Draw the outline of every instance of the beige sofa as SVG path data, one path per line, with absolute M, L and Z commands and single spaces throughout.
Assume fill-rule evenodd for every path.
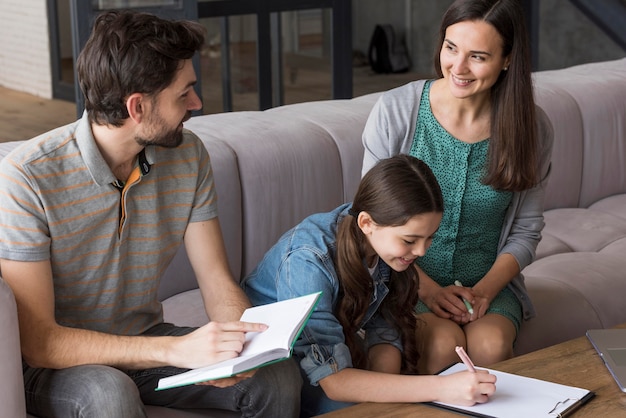
M 523 325 L 515 350 L 520 354 L 583 335 L 587 328 L 610 327 L 626 321 L 626 132 L 626 58 L 616 61 L 588 64 L 560 70 L 540 72 L 534 74 L 537 100 L 554 124 L 555 138 L 552 172 L 546 196 L 546 225 L 535 262 L 525 269 L 526 283 L 537 310 L 537 317 Z M 313 102 L 284 106 L 261 112 L 240 112 L 194 117 L 185 125 L 203 139 L 211 156 L 219 199 L 220 217 L 232 272 L 238 279 L 250 272 L 265 252 L 283 232 L 309 214 L 329 210 L 352 198 L 360 179 L 362 154 L 361 133 L 368 114 L 379 93 L 348 100 Z M 0 357 L 5 370 L 0 400 L 7 417 L 25 416 L 15 306 L 10 289 L 0 280 Z M 207 321 L 191 268 L 182 249 L 164 276 L 160 290 L 166 319 L 181 325 L 198 325 Z M 149 417 L 186 417 L 201 416 L 195 412 L 150 408 Z M 0 158 L 7 154 L 17 143 L 0 144 Z M 209 416 L 223 416 L 216 411 Z

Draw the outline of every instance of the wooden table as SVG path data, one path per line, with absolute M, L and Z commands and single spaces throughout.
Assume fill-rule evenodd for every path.
M 626 394 L 621 392 L 608 370 L 587 338 L 585 336 L 530 353 L 502 362 L 490 367 L 492 369 L 587 389 L 595 392 L 596 396 L 572 415 L 577 418 L 621 417 L 626 415 Z M 458 417 L 458 414 L 428 405 L 420 404 L 385 403 L 363 403 L 351 407 L 319 416 L 319 418 L 392 418 L 404 417 L 451 418 Z M 626 329 L 626 323 L 616 327 Z

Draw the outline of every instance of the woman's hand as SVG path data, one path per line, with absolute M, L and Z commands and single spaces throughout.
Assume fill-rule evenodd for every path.
M 463 325 L 476 318 L 469 313 L 463 301 L 464 296 L 471 304 L 475 303 L 472 289 L 463 287 L 453 286 L 442 287 L 431 278 L 422 270 L 416 265 L 420 281 L 419 296 L 423 303 L 437 316 L 445 319 L 449 319 L 460 325 Z
M 437 288 L 433 287 L 430 290 L 422 299 L 428 308 L 436 315 L 442 318 L 449 319 L 460 325 L 463 325 L 476 318 L 476 307 L 473 305 L 477 302 L 472 289 L 468 288 L 451 285 L 446 287 L 437 286 Z M 462 299 L 466 299 L 474 308 L 474 315 L 470 314 Z
M 490 306 L 491 302 L 493 298 L 480 291 L 481 290 L 473 287 L 472 292 L 474 296 L 474 301 L 473 306 L 474 314 L 471 319 L 473 321 L 482 318 L 486 313 Z

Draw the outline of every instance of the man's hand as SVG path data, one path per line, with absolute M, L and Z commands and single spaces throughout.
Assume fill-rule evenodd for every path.
M 262 332 L 268 328 L 263 324 L 237 321 L 220 323 L 212 321 L 189 334 L 176 338 L 173 345 L 172 357 L 169 363 L 177 367 L 193 369 L 210 365 L 218 362 L 237 357 L 244 348 L 246 332 Z

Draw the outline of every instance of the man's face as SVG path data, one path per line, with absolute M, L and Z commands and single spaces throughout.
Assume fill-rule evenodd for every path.
M 142 124 L 143 132 L 136 137 L 136 141 L 142 146 L 155 145 L 166 147 L 177 147 L 182 141 L 183 123 L 191 117 L 191 111 L 202 109 L 202 102 L 193 88 L 196 82 L 196 77 L 191 60 L 185 60 L 183 66 L 177 73 L 170 85 L 150 100 L 150 105 L 147 109 L 145 118 Z

